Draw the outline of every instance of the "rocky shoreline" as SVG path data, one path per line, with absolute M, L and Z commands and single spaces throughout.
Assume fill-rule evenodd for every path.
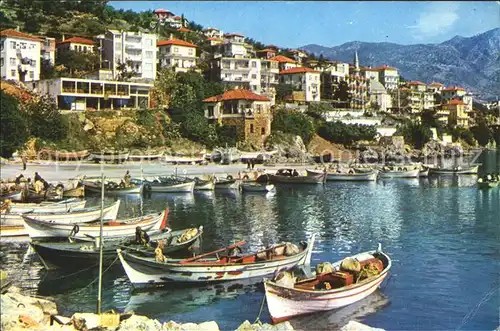
M 155 319 L 151 319 L 146 316 L 137 315 L 133 312 L 119 313 L 111 311 L 99 315 L 92 313 L 75 313 L 71 318 L 59 316 L 56 304 L 48 298 L 36 297 L 23 295 L 17 287 L 10 287 L 8 291 L 0 296 L 1 314 L 1 331 L 27 330 L 40 331 L 44 330 L 85 331 L 95 330 L 108 331 L 133 331 L 137 330 L 152 331 L 217 331 L 221 330 L 216 321 L 209 321 L 197 324 L 193 323 L 178 323 L 171 321 L 162 323 Z M 247 319 L 235 331 L 291 331 L 296 330 L 289 321 L 274 325 L 257 322 L 252 324 Z M 349 321 L 340 331 L 383 331 L 383 329 L 372 328 L 356 321 Z

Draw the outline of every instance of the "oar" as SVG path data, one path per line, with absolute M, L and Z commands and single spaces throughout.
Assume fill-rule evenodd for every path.
M 232 245 L 210 252 L 199 255 L 189 258 L 180 261 L 180 263 L 186 263 L 194 261 L 207 256 L 213 255 L 220 252 L 241 246 L 247 243 L 246 241 L 241 241 Z

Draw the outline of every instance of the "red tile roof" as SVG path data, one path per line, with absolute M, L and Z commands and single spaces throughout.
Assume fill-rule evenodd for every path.
M 260 95 L 254 93 L 249 90 L 243 89 L 235 89 L 224 92 L 223 94 L 210 97 L 203 100 L 205 102 L 217 102 L 229 100 L 241 100 L 262 101 L 270 101 L 270 99 L 264 96 Z
M 174 16 L 173 19 L 176 20 L 180 20 L 183 18 L 180 16 Z
M 432 82 L 432 83 L 428 85 L 430 86 L 445 86 L 441 83 L 437 82 Z
M 296 63 L 296 61 L 287 57 L 280 55 L 279 55 L 271 58 L 269 59 L 272 60 L 277 61 L 281 63 Z
M 218 29 L 211 27 L 207 28 L 203 31 L 220 31 Z
M 454 99 L 450 100 L 448 104 L 453 105 L 464 105 L 466 104 L 462 101 L 457 99 Z
M 79 37 L 71 37 L 73 38 L 66 39 L 63 41 L 58 41 L 57 44 L 75 43 L 82 44 L 94 45 L 95 44 L 94 41 L 85 38 Z
M 158 41 L 157 44 L 158 48 L 159 46 L 174 45 L 188 47 L 197 47 L 196 45 L 183 40 L 177 39 L 168 39 L 170 40 L 166 40 Z
M 191 32 L 193 31 L 189 29 L 184 27 L 180 27 L 182 28 L 177 29 L 177 31 L 182 32 Z
M 210 37 L 212 38 L 207 38 L 207 40 L 212 41 L 224 41 L 222 39 L 214 37 Z
M 396 70 L 397 72 L 397 68 L 391 67 L 387 65 L 384 64 L 384 65 L 377 67 L 373 68 L 373 70 L 381 71 L 382 70 Z
M 153 12 L 158 13 L 168 13 L 173 14 L 173 13 L 165 9 L 158 9 Z
M 276 53 L 274 52 L 277 52 L 273 49 L 265 48 L 267 49 L 258 50 L 257 53 L 272 52 Z
M 465 89 L 461 87 L 451 86 L 452 87 L 448 87 L 442 90 L 443 91 L 465 91 Z
M 237 33 L 229 33 L 224 35 L 226 37 L 231 37 L 235 36 L 239 37 L 243 37 L 245 36 Z
M 41 39 L 35 36 L 30 35 L 25 33 L 20 32 L 13 29 L 8 29 L 0 31 L 0 37 L 8 37 L 24 39 L 35 41 L 42 41 Z
M 407 83 L 409 84 L 407 85 L 426 85 L 425 83 L 418 81 L 411 81 Z
M 280 74 L 288 74 L 305 73 L 319 73 L 319 71 L 314 70 L 310 68 L 304 67 L 295 67 L 297 68 L 292 68 L 280 71 L 279 75 Z

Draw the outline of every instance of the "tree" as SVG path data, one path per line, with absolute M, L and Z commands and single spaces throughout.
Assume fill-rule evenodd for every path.
M 0 155 L 7 158 L 12 156 L 13 153 L 24 145 L 28 138 L 28 129 L 27 120 L 24 113 L 21 112 L 17 99 L 7 94 L 2 90 L 0 90 L 0 103 L 1 107 L 0 118 Z
M 133 69 L 133 65 L 132 61 L 128 60 L 130 61 L 122 62 L 119 61 L 116 68 L 119 72 L 118 76 L 118 80 L 123 81 L 127 81 L 131 79 L 133 77 L 137 75 L 136 71 Z
M 333 97 L 334 100 L 339 101 L 339 106 L 346 108 L 352 98 L 352 94 L 350 93 L 349 92 L 349 87 L 347 82 L 343 80 L 339 83 L 338 87 L 335 91 Z
M 492 131 L 488 126 L 484 118 L 479 117 L 477 121 L 477 125 L 475 126 L 470 128 L 470 130 L 475 138 L 479 145 L 484 146 L 486 146 L 493 137 L 493 135 Z
M 97 70 L 99 65 L 99 55 L 94 53 L 87 53 L 79 52 L 72 50 L 63 50 L 65 51 L 58 52 L 56 58 L 56 66 L 62 65 L 70 76 L 80 76 L 88 72 L 91 72 Z
M 337 143 L 348 145 L 352 144 L 355 142 L 363 140 L 371 141 L 374 140 L 377 134 L 376 128 L 373 126 L 357 125 L 359 124 L 351 125 L 345 124 L 339 121 L 335 122 L 329 122 L 325 123 L 320 127 L 318 129 L 318 135 L 327 140 Z
M 408 122 L 397 129 L 395 135 L 400 135 L 404 136 L 405 141 L 406 141 L 415 147 L 415 148 L 420 149 L 428 142 L 432 139 L 432 132 L 429 127 L 420 123 L 412 122 Z
M 302 113 L 295 111 L 289 111 L 285 109 L 281 108 L 275 111 L 271 127 L 273 131 L 279 131 L 296 135 L 300 136 L 306 145 L 315 133 L 315 128 L 313 123 L 310 118 L 306 115 Z
M 286 97 L 290 96 L 294 90 L 294 86 L 290 84 L 280 83 L 276 86 L 276 103 L 282 103 L 284 102 Z
M 48 96 L 41 96 L 35 101 L 30 102 L 24 105 L 23 107 L 28 117 L 29 123 L 29 129 L 30 135 L 39 138 L 50 141 L 57 141 L 66 137 L 67 135 L 67 128 L 66 124 L 58 110 L 54 100 Z

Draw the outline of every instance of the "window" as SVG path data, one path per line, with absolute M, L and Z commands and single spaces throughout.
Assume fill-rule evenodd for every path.
M 252 67 L 255 68 L 257 67 L 257 65 L 256 61 L 252 61 Z
M 44 46 L 49 47 L 50 45 L 50 39 L 49 41 L 48 39 L 44 41 Z
M 252 124 L 250 124 L 250 133 L 254 133 L 254 125 Z
M 16 70 L 12 69 L 14 70 L 11 70 L 11 75 L 12 77 L 16 77 Z
M 16 42 L 14 41 L 12 41 L 10 42 L 11 46 L 12 49 L 16 49 Z
M 152 59 L 153 57 L 153 52 L 151 51 L 146 51 L 145 53 L 145 57 L 148 59 Z
M 208 117 L 214 117 L 214 106 L 208 106 Z
M 188 51 L 188 55 L 193 56 L 194 54 L 194 50 L 193 49 L 189 49 Z
M 16 58 L 10 58 L 10 64 L 11 66 L 15 66 L 16 64 Z
M 0 46 L 0 51 L 3 51 L 4 47 L 5 41 L 1 41 Z
M 264 127 L 262 127 L 261 130 L 261 135 L 265 135 L 266 133 L 266 131 Z
M 0 58 L 0 66 L 2 66 L 3 68 L 4 64 L 4 58 L 2 58 L 4 57 Z
M 20 48 L 22 49 L 26 49 L 27 44 L 23 42 L 24 43 L 20 43 Z
M 29 75 L 30 79 L 34 79 L 34 71 L 29 71 Z
M 179 52 L 179 48 L 178 47 L 174 47 L 174 53 L 178 53 Z
M 87 54 L 87 46 L 84 46 L 83 50 L 85 54 L 86 52 Z
M 151 71 L 153 70 L 153 66 L 152 63 L 145 63 L 144 66 L 144 70 L 147 71 Z
M 257 77 L 257 75 L 256 74 L 252 74 L 252 79 L 256 79 Z
M 117 42 L 115 45 L 115 49 L 120 50 L 122 49 L 122 43 L 121 42 Z

